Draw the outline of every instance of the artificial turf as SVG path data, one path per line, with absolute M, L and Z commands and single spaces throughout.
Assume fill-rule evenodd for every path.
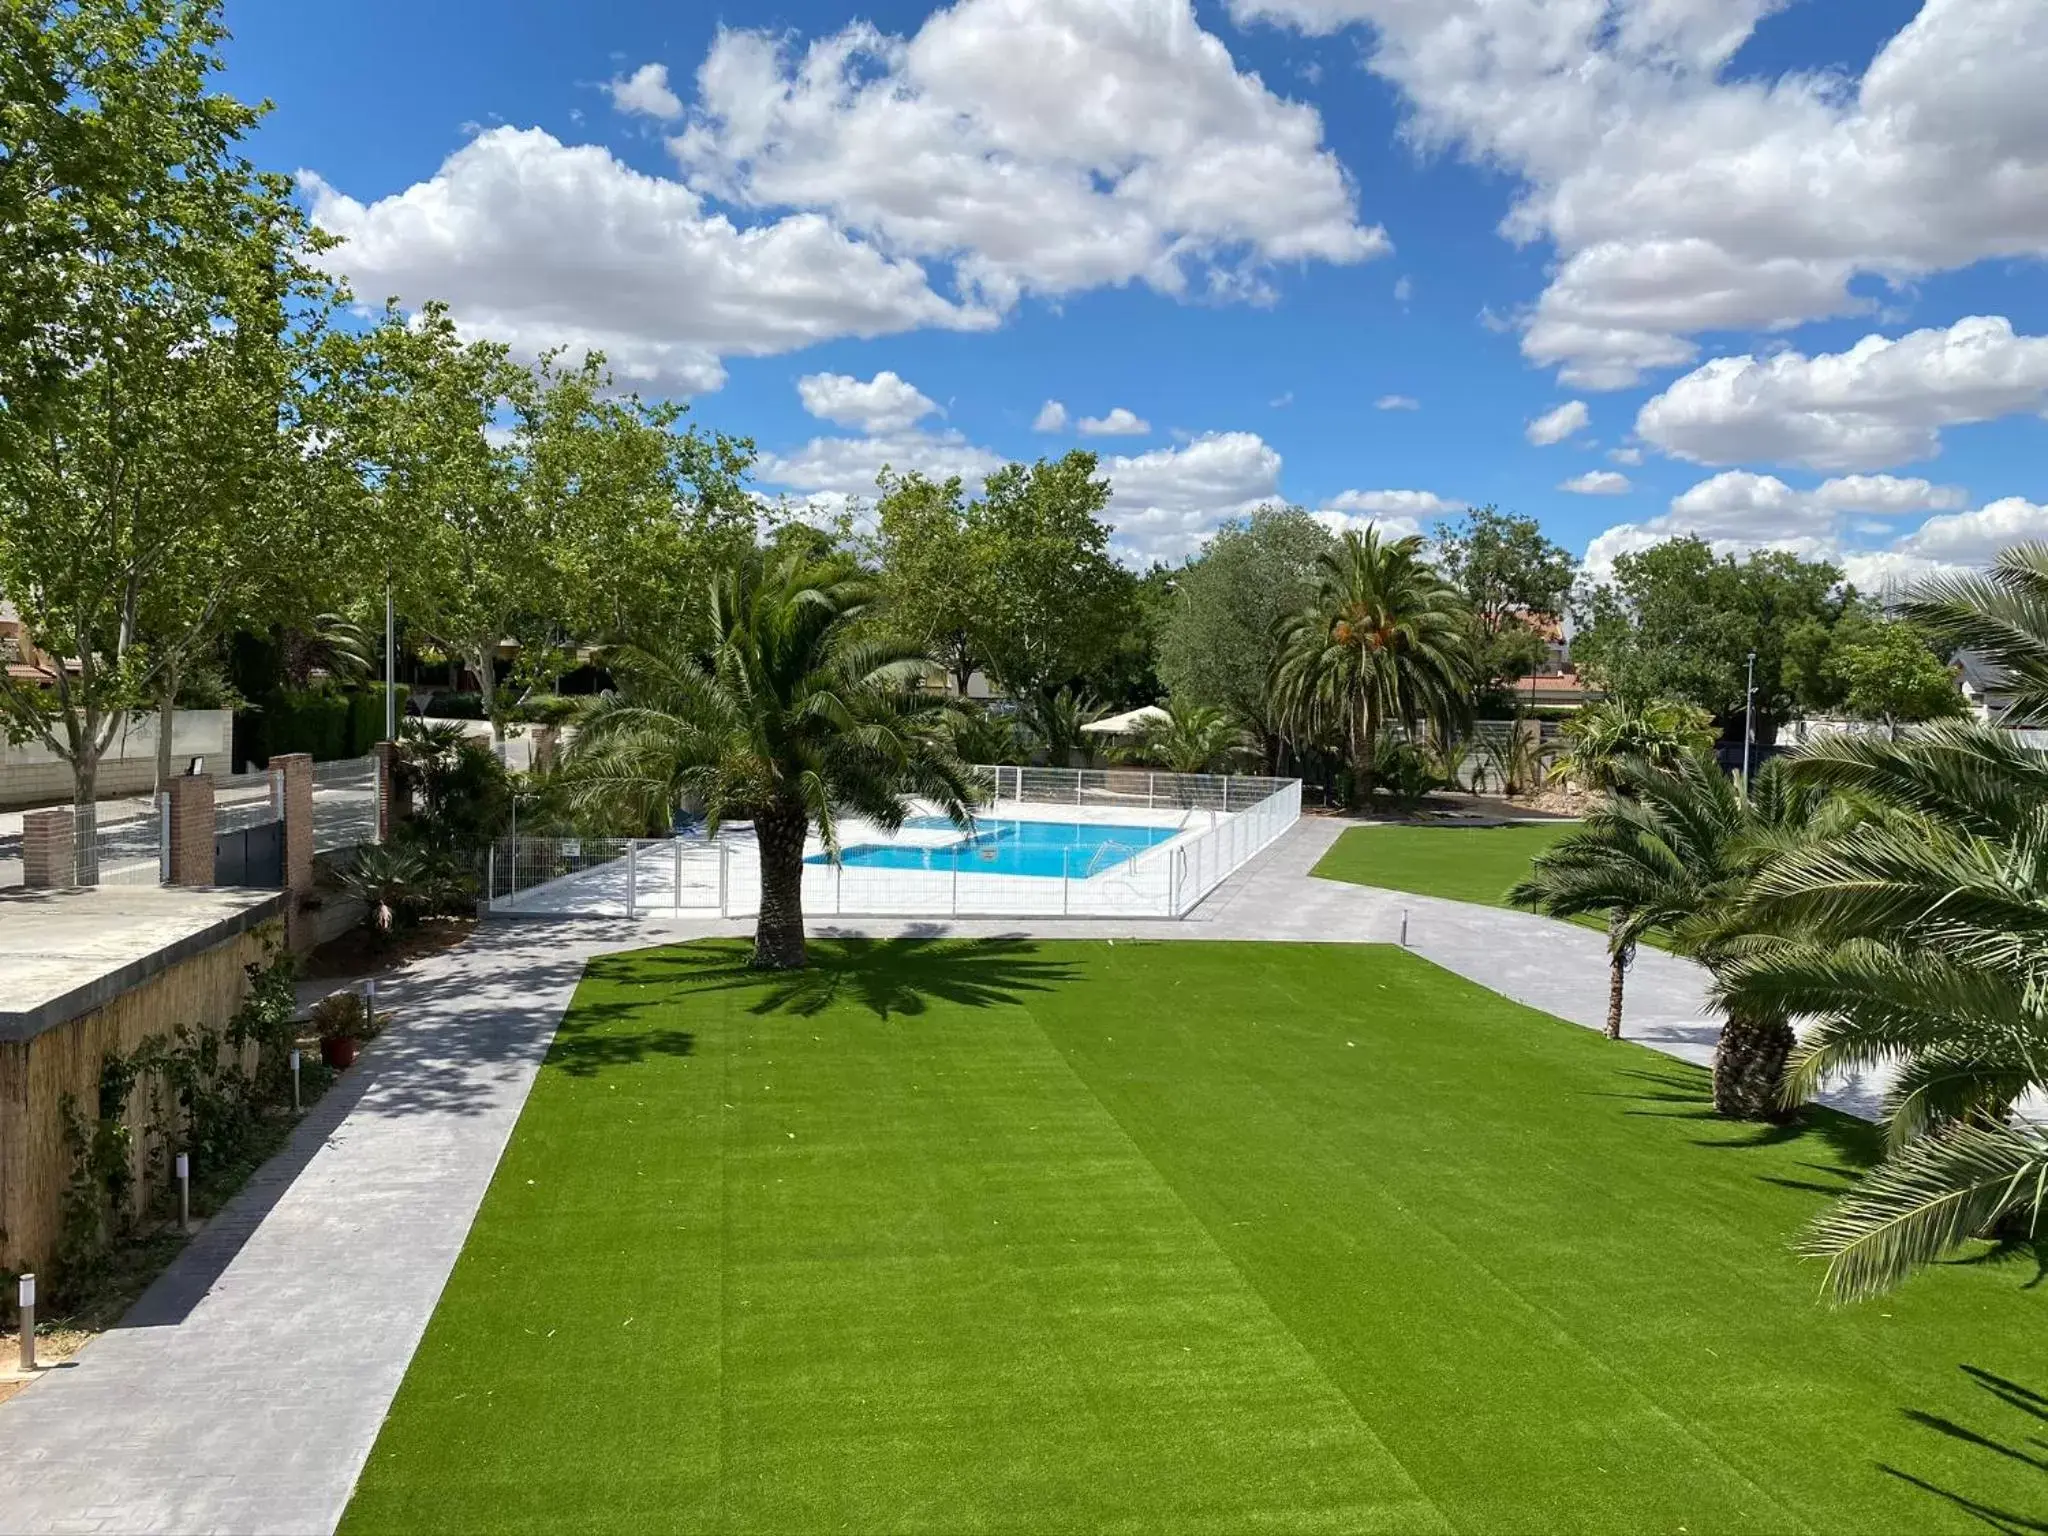
M 1493 906 L 1506 906 L 1506 892 L 1527 873 L 1533 859 L 1578 825 L 1573 821 L 1556 821 L 1481 827 L 1390 825 L 1351 828 L 1342 833 L 1310 873 L 1328 879 Z
M 1741 1128 L 1709 1117 L 1698 1071 L 1528 1011 L 1388 947 L 958 941 L 814 946 L 811 972 L 779 981 L 745 971 L 741 945 L 697 944 L 594 962 L 549 1058 L 361 1479 L 345 1531 L 1919 1531 L 2048 1528 L 2048 1297 L 2017 1260 L 1945 1265 L 1878 1303 L 1828 1311 L 1786 1241 L 1871 1149 L 1870 1129 L 1825 1112 L 1795 1130 Z

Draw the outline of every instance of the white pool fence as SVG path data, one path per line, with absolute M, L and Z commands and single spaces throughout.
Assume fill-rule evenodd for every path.
M 1119 816 L 1174 835 L 1147 847 L 1115 842 L 1073 850 L 1057 875 L 982 872 L 973 858 L 930 869 L 806 862 L 803 898 L 807 916 L 1182 917 L 1300 818 L 1300 781 L 1139 771 L 1003 767 L 981 770 L 994 800 L 979 812 L 983 821 L 1015 818 L 1117 825 Z M 487 910 L 499 915 L 748 917 L 759 910 L 759 863 L 750 828 L 727 828 L 716 840 L 694 835 L 665 839 L 500 839 L 489 851 L 486 868 Z M 951 832 L 928 834 L 924 841 L 944 844 L 958 838 Z M 865 840 L 852 829 L 844 829 L 843 845 Z

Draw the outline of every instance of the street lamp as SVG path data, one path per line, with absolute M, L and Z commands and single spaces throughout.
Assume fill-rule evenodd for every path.
M 1751 777 L 1751 745 L 1753 737 L 1754 687 L 1754 673 L 1756 654 L 1753 649 L 1748 652 L 1745 712 L 1745 725 L 1742 766 L 1743 779 L 1745 788 L 1749 785 Z

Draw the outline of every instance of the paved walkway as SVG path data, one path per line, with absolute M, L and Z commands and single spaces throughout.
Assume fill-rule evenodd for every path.
M 450 1270 L 585 960 L 595 954 L 678 938 L 751 931 L 749 922 L 512 921 L 488 925 L 464 948 L 417 964 L 382 994 L 402 1020 L 310 1115 L 288 1148 L 211 1223 L 116 1330 L 0 1408 L 0 1531 L 332 1532 Z M 1405 914 L 1410 949 L 1520 1002 L 1588 1027 L 1601 1027 L 1607 1002 L 1604 940 L 1599 933 L 1522 914 L 1305 878 L 1345 824 L 1306 819 L 1186 920 L 929 921 L 811 925 L 816 933 L 1398 942 Z M 1706 1020 L 1704 973 L 1690 962 L 1645 950 L 1628 979 L 1627 1034 L 1654 1048 L 1697 1063 L 1710 1059 L 1715 1027 Z

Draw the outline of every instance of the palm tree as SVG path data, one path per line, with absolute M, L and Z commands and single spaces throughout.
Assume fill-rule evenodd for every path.
M 1696 749 L 1666 768 L 1633 757 L 1605 769 L 1612 795 L 1576 829 L 1540 856 L 1510 899 L 1561 918 L 1602 911 L 1610 913 L 1609 1037 L 1620 1038 L 1624 976 L 1637 945 L 1653 932 L 1717 971 L 1730 961 L 1745 932 L 1728 918 L 1762 868 L 1813 831 L 1838 829 L 1845 812 L 1825 793 L 1794 783 L 1776 762 L 1765 764 L 1747 794 L 1706 749 Z M 1780 1086 L 1795 1041 L 1788 1010 L 1754 1001 L 1729 1009 L 1715 1050 L 1712 1097 L 1717 1112 L 1733 1118 L 1776 1118 L 1784 1111 Z
M 2000 552 L 1989 571 L 1931 578 L 1920 585 L 1902 606 L 1903 616 L 1923 627 L 1939 641 L 1976 650 L 2004 669 L 2012 696 L 2010 714 L 2025 722 L 2048 715 L 2048 542 L 2015 545 Z
M 1638 703 L 1610 699 L 1584 705 L 1560 729 L 1564 747 L 1552 760 L 1548 776 L 1559 782 L 1572 782 L 1596 789 L 1611 789 L 1614 773 L 1621 764 L 1634 758 L 1662 768 L 1672 768 L 1693 752 L 1712 745 L 1711 714 L 1683 701 L 1661 699 Z
M 1317 595 L 1308 607 L 1283 624 L 1274 680 L 1276 700 L 1291 729 L 1312 738 L 1340 738 L 1353 769 L 1355 792 L 1362 801 L 1370 796 L 1377 743 L 1386 727 L 1398 721 L 1412 730 L 1425 725 L 1446 736 L 1466 717 L 1477 678 L 1469 603 L 1424 557 L 1420 535 L 1384 541 L 1375 528 L 1350 532 L 1317 559 Z
M 1022 722 L 1026 731 L 1045 750 L 1047 763 L 1056 767 L 1068 767 L 1076 756 L 1087 749 L 1089 740 L 1082 728 L 1103 717 L 1106 712 L 1093 696 L 1064 687 L 1054 692 L 1048 691 L 1029 701 L 1022 710 Z
M 1164 707 L 1164 716 L 1151 718 L 1139 730 L 1136 743 L 1127 755 L 1136 761 L 1154 764 L 1176 773 L 1201 774 L 1224 768 L 1247 749 L 1246 736 L 1223 709 L 1211 706 L 1170 703 Z
M 1889 1149 L 1885 1162 L 1809 1230 L 1805 1250 L 1829 1260 L 1826 1288 L 1839 1299 L 1875 1293 L 2005 1219 L 2036 1230 L 2048 1203 L 2048 1133 L 2012 1118 L 2016 1101 L 2048 1084 L 2048 757 L 1999 728 L 1944 722 L 1905 740 L 1825 738 L 1791 760 L 1789 771 L 1803 782 L 1861 798 L 1874 812 L 1843 835 L 1786 850 L 1759 872 L 1741 915 L 1753 934 L 1723 971 L 1719 992 L 1733 1009 L 1766 1009 L 1814 1021 L 1788 1066 L 1785 1092 L 1801 1097 L 1834 1071 L 1890 1064 L 1897 1070 L 1885 1107 Z
M 612 663 L 621 691 L 596 701 L 585 715 L 567 773 L 575 794 L 587 803 L 626 803 L 663 828 L 686 796 L 700 799 L 710 822 L 751 819 L 759 846 L 761 890 L 753 963 L 762 969 L 795 969 L 805 964 L 802 889 L 804 849 L 813 824 L 836 858 L 840 816 L 849 811 L 893 830 L 906 819 L 909 795 L 923 796 L 964 828 L 978 793 L 950 741 L 950 703 L 921 689 L 929 656 L 860 620 L 871 608 L 873 585 L 850 559 L 808 562 L 796 551 L 774 559 L 752 550 L 711 581 L 702 618 L 709 650 L 669 641 L 624 649 Z

